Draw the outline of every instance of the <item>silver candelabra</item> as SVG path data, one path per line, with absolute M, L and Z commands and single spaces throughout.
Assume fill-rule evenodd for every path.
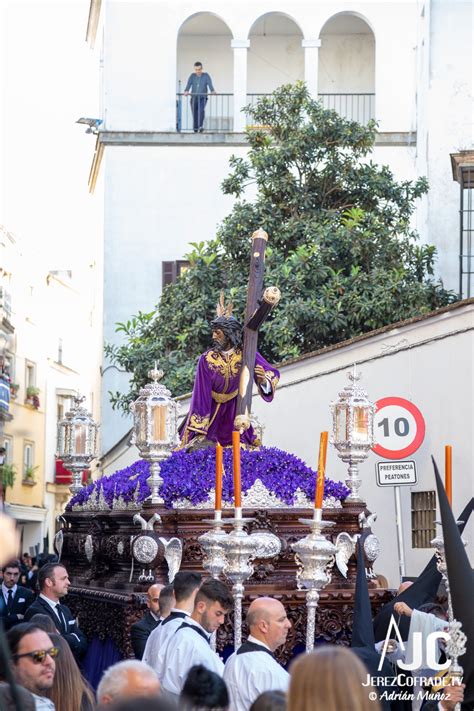
M 310 526 L 312 532 L 292 545 L 298 568 L 296 576 L 298 589 L 306 589 L 307 624 L 306 633 L 306 651 L 310 652 L 314 647 L 316 615 L 316 610 L 318 603 L 321 589 L 325 587 L 331 580 L 330 570 L 335 561 L 336 547 L 322 532 L 325 528 L 335 526 L 334 522 L 322 520 L 322 509 L 315 509 L 313 519 L 300 519 L 300 522 Z
M 227 535 L 224 530 L 222 519 L 222 511 L 215 511 L 214 519 L 207 519 L 203 522 L 211 524 L 212 528 L 197 539 L 204 551 L 204 556 L 202 562 L 203 567 L 209 572 L 212 578 L 219 579 L 223 571 L 226 562 L 223 543 Z M 217 632 L 215 631 L 211 636 L 211 648 L 216 652 L 217 640 Z
M 223 570 L 224 575 L 232 582 L 232 590 L 234 601 L 234 646 L 235 652 L 241 646 L 242 636 L 242 603 L 244 592 L 244 582 L 253 574 L 254 568 L 251 561 L 256 556 L 257 546 L 257 541 L 244 530 L 244 525 L 253 520 L 248 518 L 243 520 L 241 508 L 235 508 L 235 518 L 227 520 L 233 525 L 233 529 L 222 542 L 225 554 L 225 562 Z
M 446 652 L 451 660 L 450 671 L 450 676 L 456 678 L 461 682 L 463 674 L 463 668 L 459 663 L 458 658 L 466 653 L 466 645 L 467 639 L 466 635 L 462 630 L 462 626 L 460 622 L 454 618 L 452 603 L 445 552 L 444 539 L 441 531 L 431 542 L 431 546 L 435 549 L 435 553 L 437 561 L 437 568 L 445 584 L 448 600 L 448 625 L 449 639 L 446 644 Z M 460 711 L 462 705 L 458 702 L 454 707 L 455 711 Z M 434 522 L 441 527 L 442 525 L 440 521 Z M 461 539 L 464 545 L 466 545 L 465 541 Z M 457 524 L 462 523 L 457 520 Z

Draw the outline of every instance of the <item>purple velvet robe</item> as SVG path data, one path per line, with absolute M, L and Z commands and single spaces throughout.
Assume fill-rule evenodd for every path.
M 232 445 L 233 422 L 235 418 L 242 359 L 242 350 L 234 350 L 227 354 L 211 349 L 200 356 L 195 379 L 190 408 L 181 436 L 181 446 L 186 445 L 199 436 L 226 446 Z M 268 393 L 264 392 L 254 376 L 261 396 L 266 401 L 272 401 L 279 378 L 279 372 L 274 368 L 257 352 L 255 364 L 263 366 L 268 386 Z M 250 445 L 258 445 L 254 431 L 251 426 L 241 437 L 241 442 Z

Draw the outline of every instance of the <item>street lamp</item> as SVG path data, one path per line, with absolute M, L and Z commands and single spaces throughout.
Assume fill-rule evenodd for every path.
M 347 374 L 352 383 L 345 387 L 343 391 L 339 393 L 339 399 L 330 404 L 333 418 L 333 428 L 331 441 L 337 450 L 339 458 L 349 465 L 346 483 L 351 492 L 347 498 L 347 502 L 361 502 L 359 491 L 361 480 L 358 473 L 358 465 L 366 459 L 375 442 L 373 430 L 375 405 L 368 400 L 367 393 L 357 382 L 361 377 L 356 371 L 356 365 L 354 364 L 353 372 Z
M 148 480 L 151 491 L 149 499 L 152 504 L 164 504 L 162 497 L 158 493 L 163 481 L 160 475 L 160 462 L 168 458 L 172 450 L 178 443 L 177 411 L 178 407 L 176 402 L 171 398 L 171 392 L 163 385 L 158 382 L 163 376 L 163 370 L 158 370 L 155 362 L 155 368 L 148 372 L 148 376 L 153 382 L 149 383 L 140 390 L 139 397 L 130 406 L 134 421 L 132 443 L 136 445 L 142 458 L 150 462 L 150 476 Z
M 73 406 L 57 424 L 57 458 L 63 461 L 65 468 L 72 472 L 72 483 L 69 490 L 74 495 L 82 489 L 82 472 L 89 467 L 91 461 L 98 456 L 97 449 L 97 435 L 99 426 L 93 419 L 91 414 L 81 404 L 86 398 L 78 396 L 73 398 Z

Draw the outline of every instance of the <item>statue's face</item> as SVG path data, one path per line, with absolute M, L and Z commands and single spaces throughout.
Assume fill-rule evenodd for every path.
M 213 345 L 215 350 L 224 351 L 228 350 L 232 347 L 230 341 L 221 329 L 214 329 L 212 332 Z

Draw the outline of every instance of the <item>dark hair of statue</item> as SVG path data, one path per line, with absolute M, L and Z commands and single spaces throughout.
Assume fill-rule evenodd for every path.
M 212 330 L 221 330 L 230 342 L 233 348 L 237 348 L 242 344 L 243 327 L 234 317 L 220 316 L 212 320 L 210 324 Z

